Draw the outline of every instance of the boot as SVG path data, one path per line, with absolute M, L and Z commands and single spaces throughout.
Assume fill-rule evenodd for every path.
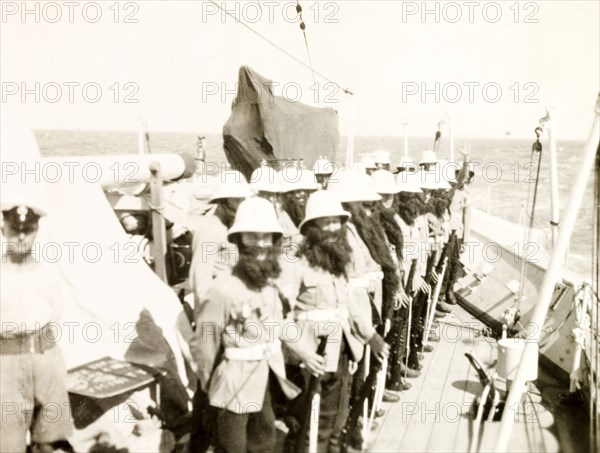
M 384 393 L 383 398 L 383 402 L 394 403 L 398 402 L 400 401 L 400 397 L 396 394 L 388 390 L 385 390 Z
M 419 362 L 418 358 L 418 354 L 416 350 L 411 350 L 409 358 L 407 364 L 408 368 L 411 369 L 419 371 L 423 368 L 423 365 Z
M 409 368 L 407 368 L 405 364 L 401 364 L 401 369 L 403 377 L 405 374 L 407 378 L 415 378 L 420 376 L 420 371 Z

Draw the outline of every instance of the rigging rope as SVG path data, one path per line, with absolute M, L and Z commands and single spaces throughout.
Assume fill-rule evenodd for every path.
M 302 30 L 309 60 L 310 67 L 313 79 L 313 83 L 316 90 L 316 82 L 315 73 L 313 65 L 306 32 L 306 26 L 302 14 L 302 8 L 298 0 L 297 1 L 296 10 L 300 19 L 300 29 Z
M 229 16 L 265 41 L 292 59 L 306 68 L 311 70 L 315 74 L 327 81 L 335 85 L 341 89 L 347 94 L 354 95 L 352 91 L 347 88 L 345 88 L 341 85 L 318 71 L 317 71 L 312 68 L 312 64 L 308 65 L 260 33 L 222 7 L 221 5 L 214 0 L 208 0 L 213 4 L 221 10 L 225 14 Z
M 519 290 L 518 296 L 515 302 L 516 309 L 520 314 L 520 303 L 523 296 L 526 271 L 529 261 L 524 253 L 527 245 L 531 239 L 531 233 L 534 225 L 535 213 L 537 201 L 537 195 L 539 183 L 540 172 L 542 153 L 542 145 L 540 141 L 540 136 L 543 131 L 542 125 L 535 128 L 536 141 L 532 144 L 532 148 L 530 162 L 533 166 L 534 155 L 538 152 L 538 161 L 536 171 L 536 176 L 533 197 L 531 204 L 531 213 L 529 213 L 530 209 L 531 193 L 531 184 L 529 182 L 526 209 L 526 215 L 529 215 L 529 224 L 525 227 L 524 242 L 522 248 L 523 252 L 521 260 L 521 268 Z M 543 117 L 540 121 L 540 125 L 544 119 Z

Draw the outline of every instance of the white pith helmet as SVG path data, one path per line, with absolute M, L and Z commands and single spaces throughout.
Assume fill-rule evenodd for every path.
M 316 181 L 314 171 L 300 168 L 296 169 L 288 169 L 284 168 L 281 173 L 281 180 L 282 192 L 286 193 L 298 190 L 318 190 L 321 186 Z
M 315 175 L 330 175 L 334 173 L 335 168 L 335 164 L 327 159 L 326 157 L 321 157 L 313 164 L 313 171 Z
M 350 213 L 344 210 L 339 199 L 332 193 L 326 190 L 319 190 L 309 196 L 306 206 L 306 212 L 305 217 L 300 224 L 299 227 L 301 234 L 304 226 L 309 222 L 318 218 L 331 217 L 340 217 L 343 224 L 351 217 Z
M 250 197 L 241 202 L 237 210 L 234 222 L 228 232 L 228 239 L 231 241 L 234 235 L 245 232 L 266 233 L 272 233 L 280 236 L 284 233 L 278 220 L 274 206 L 267 200 L 260 197 Z
M 436 164 L 439 162 L 437 157 L 434 151 L 431 150 L 427 150 L 423 152 L 421 160 L 420 160 L 419 164 L 423 165 L 424 164 Z
M 409 193 L 423 193 L 418 183 L 418 175 L 413 173 L 408 173 L 402 172 L 395 175 L 395 182 L 400 192 Z
M 389 171 L 381 169 L 374 172 L 370 176 L 373 182 L 373 190 L 379 194 L 395 194 L 401 191 L 395 183 L 394 179 L 394 175 Z
M 21 206 L 28 207 L 41 217 L 48 213 L 48 202 L 46 195 L 44 178 L 39 179 L 39 175 L 36 170 L 33 174 L 27 174 L 23 171 L 39 168 L 41 155 L 37 141 L 31 129 L 25 123 L 10 112 L 3 112 L 1 116 L 0 131 L 0 145 L 3 175 L 0 192 L 0 203 L 2 212 Z
M 411 157 L 404 155 L 400 158 L 400 161 L 397 166 L 398 171 L 402 169 L 406 170 L 415 170 L 418 166 L 418 165 Z
M 348 202 L 377 201 L 381 200 L 381 196 L 373 190 L 373 180 L 365 173 L 357 173 L 349 171 L 340 171 L 333 175 L 327 187 L 327 191 L 334 193 L 341 203 Z
M 373 153 L 373 159 L 375 164 L 379 164 L 390 165 L 391 163 L 390 156 L 390 152 L 382 149 L 378 150 Z
M 256 168 L 252 173 L 249 183 L 250 189 L 257 193 L 261 191 L 265 192 L 278 193 L 282 193 L 281 180 L 281 175 L 274 168 L 264 165 L 263 165 Z
M 450 184 L 444 179 L 439 171 L 434 170 L 430 171 L 422 171 L 415 173 L 419 186 L 423 190 L 446 190 L 451 189 Z
M 377 169 L 374 158 L 370 156 L 365 156 L 361 158 L 360 164 L 362 168 L 362 169 L 366 170 L 367 169 Z
M 225 170 L 217 177 L 218 179 L 217 188 L 212 196 L 209 200 L 209 203 L 214 203 L 218 200 L 230 198 L 246 198 L 252 196 L 253 192 L 242 173 L 236 170 Z

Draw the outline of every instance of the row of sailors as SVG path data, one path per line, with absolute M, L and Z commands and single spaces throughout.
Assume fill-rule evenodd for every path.
M 191 361 L 201 384 L 194 401 L 196 424 L 190 451 L 206 450 L 211 442 L 219 452 L 273 451 L 275 443 L 275 417 L 283 417 L 289 430 L 286 442 L 288 452 L 305 447 L 303 424 L 310 409 L 309 388 L 317 382 L 322 396 L 318 422 L 318 452 L 336 451 L 363 444 L 357 427 L 366 396 L 370 405 L 376 404 L 370 377 L 387 362 L 384 401 L 399 401 L 398 391 L 411 387 L 405 378 L 419 376 L 421 351 L 431 351 L 426 337 L 436 311 L 430 304 L 434 286 L 442 287 L 442 300 L 435 306 L 440 315 L 450 311 L 455 300 L 452 289 L 459 272 L 458 254 L 465 232 L 463 215 L 469 199 L 463 186 L 470 180 L 464 160 L 463 170 L 449 177 L 437 160 L 417 171 L 406 167 L 394 175 L 386 169 L 355 171 L 322 171 L 322 162 L 290 179 L 266 165 L 255 169 L 249 184 L 241 173 L 231 170 L 222 173 L 219 186 L 211 200 L 215 208 L 195 234 L 190 275 L 195 298 L 194 317 L 195 330 L 190 340 Z M 325 350 L 316 352 L 324 337 Z M 442 266 L 442 249 L 447 252 Z

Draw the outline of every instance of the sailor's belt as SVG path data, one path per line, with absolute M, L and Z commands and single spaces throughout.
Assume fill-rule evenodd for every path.
M 0 355 L 11 355 L 32 354 L 41 353 L 54 347 L 57 341 L 54 330 L 45 325 L 41 329 L 25 333 L 10 335 L 4 335 L 0 336 Z
M 225 347 L 224 352 L 225 358 L 229 360 L 240 361 L 258 361 L 269 355 L 271 353 L 281 349 L 281 343 L 279 339 L 275 339 L 273 342 L 263 343 L 248 347 Z
M 347 308 L 339 308 L 337 309 L 318 309 L 299 312 L 296 316 L 296 321 L 335 321 L 348 319 L 349 315 Z

